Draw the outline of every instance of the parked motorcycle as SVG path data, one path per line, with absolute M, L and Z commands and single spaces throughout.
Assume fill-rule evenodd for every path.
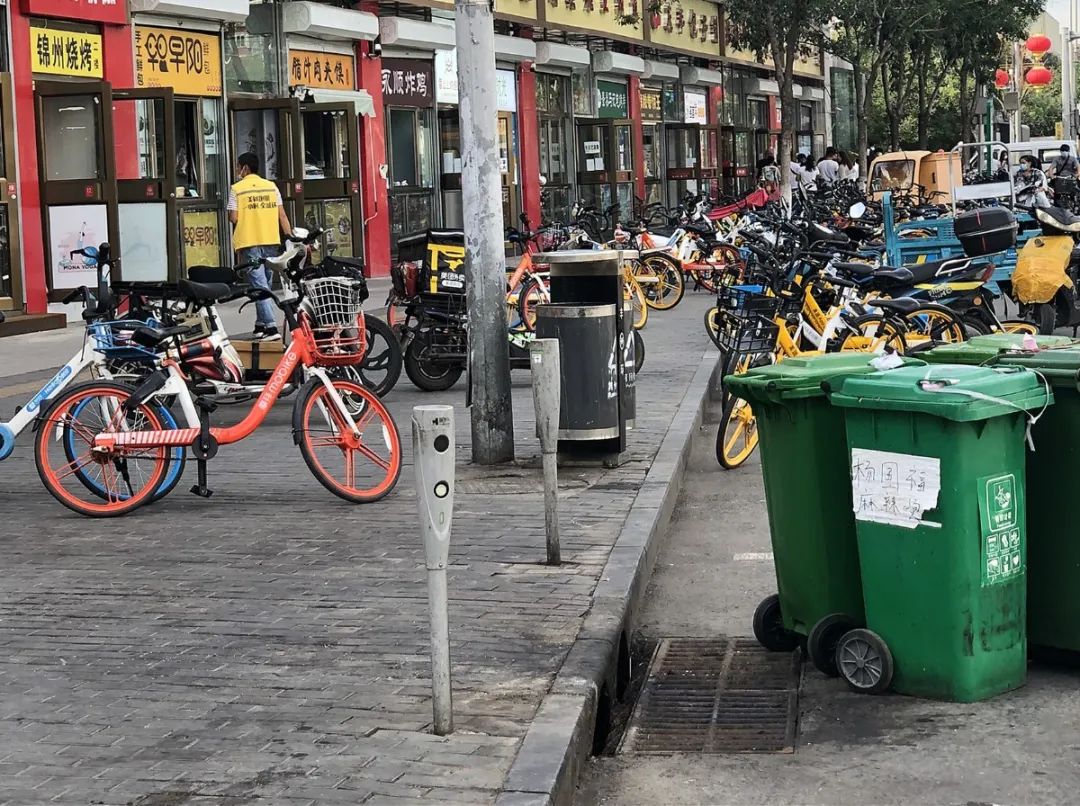
M 1058 327 L 1080 327 L 1080 301 L 1077 294 L 1077 282 L 1080 271 L 1080 249 L 1075 245 L 1080 234 L 1080 217 L 1060 207 L 1034 208 L 1033 213 L 1044 234 L 1030 239 L 1019 252 L 1016 268 L 1010 282 L 1002 283 L 1003 290 L 1020 306 L 1022 314 L 1036 324 L 1040 334 L 1049 335 Z

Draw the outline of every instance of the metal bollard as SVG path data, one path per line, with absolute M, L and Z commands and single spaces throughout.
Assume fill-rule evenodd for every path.
M 455 453 L 454 412 L 451 406 L 430 405 L 413 407 L 412 427 L 417 500 L 428 574 L 428 586 L 432 664 L 433 712 L 434 734 L 445 735 L 453 732 L 448 613 L 447 567 L 454 497 Z
M 541 445 L 544 481 L 545 525 L 547 548 L 547 564 L 558 565 L 561 561 L 561 554 L 559 534 L 557 452 L 561 391 L 560 362 L 560 348 L 558 339 L 535 339 L 530 345 L 533 395 L 536 416 L 537 432 Z

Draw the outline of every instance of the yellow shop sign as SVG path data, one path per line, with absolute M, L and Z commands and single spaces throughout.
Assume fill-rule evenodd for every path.
M 222 70 L 219 38 L 215 35 L 155 27 L 135 26 L 136 83 L 139 88 L 172 88 L 176 94 L 192 96 L 216 96 L 222 94 Z
M 103 78 L 102 45 L 102 38 L 101 34 L 76 32 L 30 26 L 32 72 L 42 74 L 96 78 Z

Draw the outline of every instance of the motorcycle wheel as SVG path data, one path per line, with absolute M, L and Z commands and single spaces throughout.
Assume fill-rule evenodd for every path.
M 464 371 L 464 366 L 443 364 L 425 359 L 424 355 L 430 346 L 430 335 L 425 332 L 418 332 L 409 343 L 404 355 L 404 368 L 407 376 L 414 385 L 423 391 L 444 391 L 454 386 Z
M 1051 335 L 1056 327 L 1057 313 L 1056 306 L 1052 303 L 1040 303 L 1035 306 L 1034 317 L 1038 327 L 1038 331 L 1040 335 Z

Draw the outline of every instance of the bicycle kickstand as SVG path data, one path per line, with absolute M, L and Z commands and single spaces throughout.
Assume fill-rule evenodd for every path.
M 200 430 L 199 436 L 192 448 L 192 453 L 197 461 L 197 484 L 191 487 L 190 492 L 202 498 L 210 498 L 214 492 L 207 487 L 207 461 L 213 458 L 218 450 L 218 444 L 210 431 L 210 415 L 218 406 L 213 402 L 200 398 L 195 402 L 199 410 Z

